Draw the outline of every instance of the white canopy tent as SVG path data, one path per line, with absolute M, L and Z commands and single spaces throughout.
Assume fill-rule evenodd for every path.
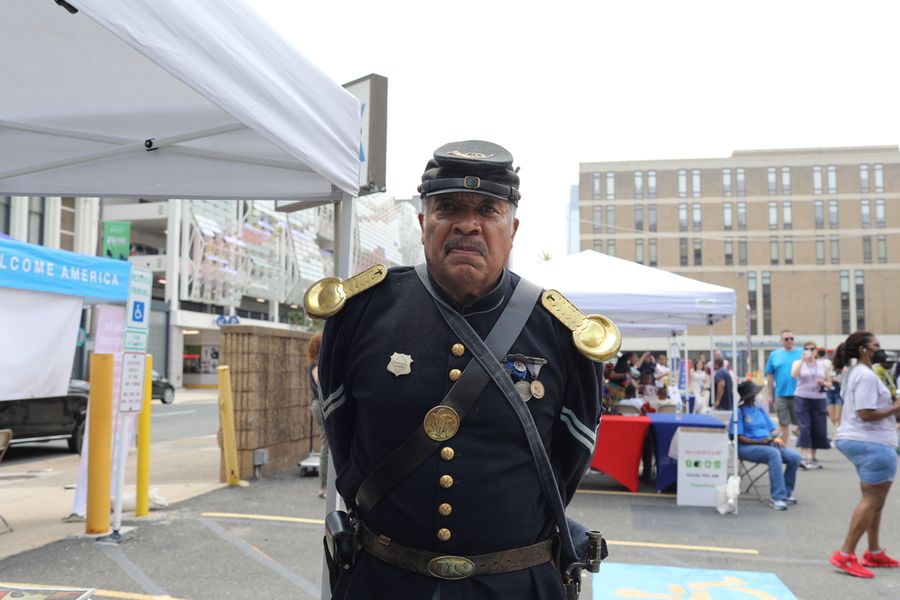
M 736 358 L 736 295 L 733 289 L 699 281 L 656 268 L 650 267 L 590 250 L 543 262 L 516 272 L 543 287 L 557 289 L 585 313 L 599 313 L 613 320 L 624 335 L 643 335 L 661 328 L 663 333 L 674 337 L 679 326 L 682 333 L 687 325 L 711 325 L 728 316 L 732 319 L 732 356 Z M 739 476 L 737 455 L 735 446 L 733 470 L 735 476 Z M 737 394 L 734 388 L 733 413 L 737 419 Z

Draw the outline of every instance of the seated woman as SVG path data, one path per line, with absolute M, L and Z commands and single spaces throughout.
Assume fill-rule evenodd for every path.
M 786 510 L 788 505 L 796 504 L 798 500 L 792 495 L 796 480 L 796 475 L 801 459 L 799 453 L 786 447 L 782 438 L 772 435 L 778 430 L 765 412 L 756 406 L 756 397 L 762 388 L 751 381 L 744 381 L 737 386 L 740 399 L 737 428 L 738 448 L 738 455 L 742 460 L 768 464 L 771 493 L 770 505 L 776 510 Z M 781 468 L 783 462 L 786 466 L 783 473 Z

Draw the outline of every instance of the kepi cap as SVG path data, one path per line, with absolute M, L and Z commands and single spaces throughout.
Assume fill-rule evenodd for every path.
M 490 142 L 478 140 L 469 140 L 445 144 L 437 149 L 422 175 L 422 182 L 418 189 L 422 198 L 446 193 L 459 192 L 477 193 L 512 202 L 516 206 L 520 198 L 518 169 L 512 167 L 513 157 L 505 148 Z

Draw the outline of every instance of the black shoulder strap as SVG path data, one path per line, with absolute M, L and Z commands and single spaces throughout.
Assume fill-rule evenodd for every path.
M 428 278 L 427 271 L 424 265 L 417 265 L 416 270 L 423 284 L 428 289 L 446 322 L 454 332 L 472 352 L 477 362 L 500 389 L 515 413 L 525 433 L 541 482 L 544 493 L 551 506 L 561 538 L 563 555 L 571 562 L 578 560 L 565 515 L 565 509 L 551 464 L 531 414 L 518 395 L 510 378 L 498 361 L 502 354 L 496 352 L 485 343 L 471 327 L 467 321 L 437 296 Z M 529 290 L 529 297 L 533 298 L 531 308 L 541 295 L 541 288 L 521 278 L 516 289 L 517 294 L 521 288 Z
M 430 438 L 420 426 L 364 480 L 355 497 L 356 504 L 362 515 L 367 515 L 380 499 L 404 480 L 443 443 Z M 480 345 L 487 345 L 495 354 L 504 355 L 519 336 L 537 300 L 540 290 L 534 291 L 520 282 L 507 305 L 485 341 L 472 331 Z M 477 400 L 489 380 L 489 376 L 476 361 L 471 361 L 440 404 L 455 409 L 461 423 Z M 436 302 L 440 302 L 429 280 L 424 265 L 420 265 L 424 275 L 423 283 Z M 457 314 L 448 307 L 437 304 L 442 312 L 446 309 Z M 421 279 L 423 274 L 416 267 Z M 468 348 L 472 345 L 463 340 Z

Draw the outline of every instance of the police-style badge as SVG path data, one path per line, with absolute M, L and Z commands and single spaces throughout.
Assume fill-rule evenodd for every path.
M 412 355 L 394 352 L 391 356 L 386 369 L 397 377 L 411 373 L 411 365 L 413 361 Z

